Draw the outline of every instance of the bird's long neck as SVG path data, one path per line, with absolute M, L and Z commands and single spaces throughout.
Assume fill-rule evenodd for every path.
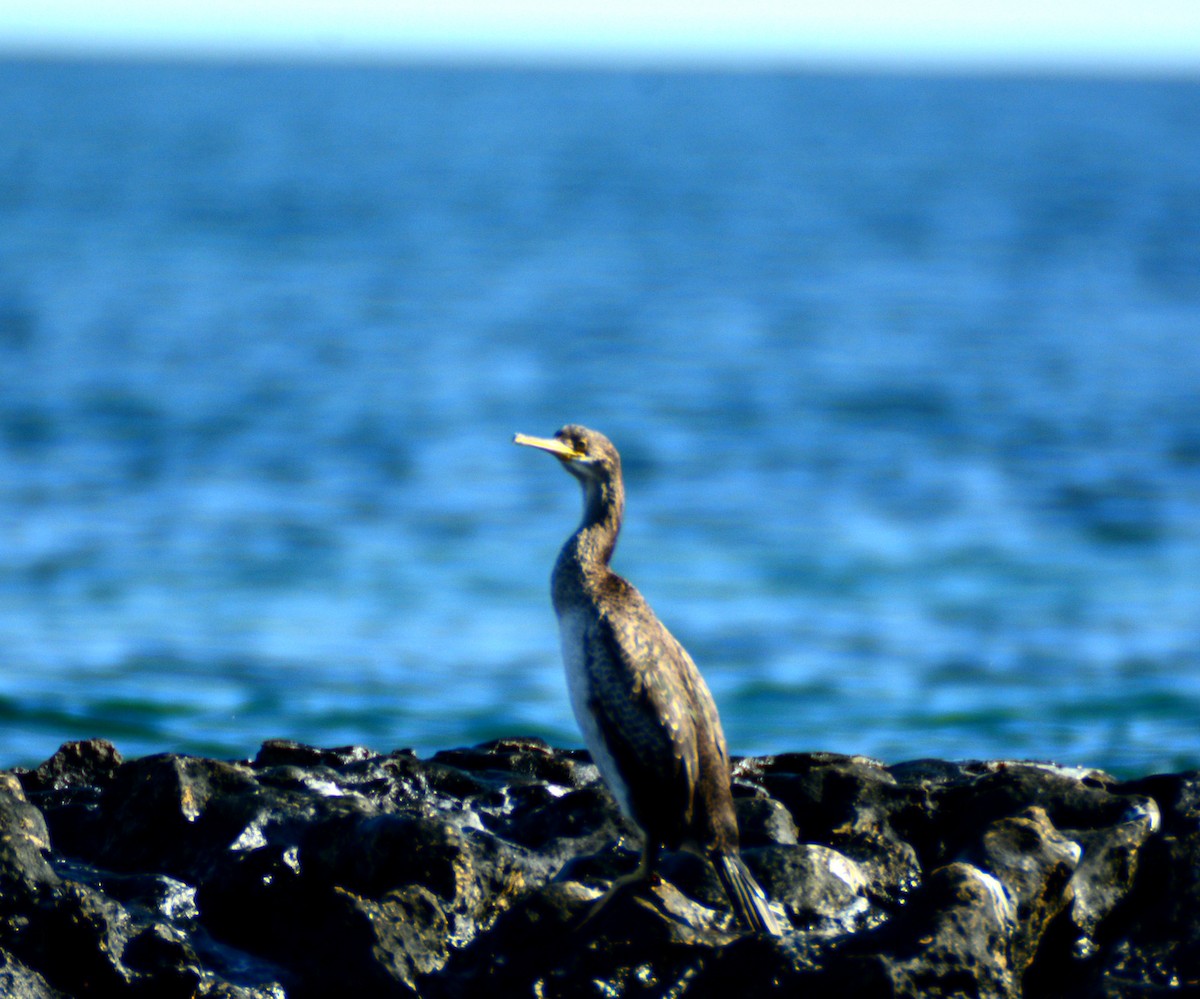
M 583 480 L 584 502 L 583 516 L 578 527 L 563 547 L 555 566 L 553 577 L 554 598 L 556 606 L 595 585 L 609 572 L 608 565 L 616 545 L 623 515 L 624 493 L 620 478 L 600 480 Z

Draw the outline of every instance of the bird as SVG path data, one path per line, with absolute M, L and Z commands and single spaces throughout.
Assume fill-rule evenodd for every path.
M 620 890 L 651 878 L 663 850 L 682 850 L 702 856 L 712 865 L 741 924 L 753 931 L 778 936 L 782 931 L 765 893 L 740 856 L 738 826 L 732 795 L 728 750 L 714 699 L 689 654 L 660 621 L 638 590 L 609 567 L 624 515 L 624 488 L 620 455 L 606 435 L 579 425 L 567 424 L 550 439 L 516 433 L 513 443 L 549 452 L 581 483 L 583 497 L 583 517 L 561 550 L 552 571 L 551 586 L 571 704 L 589 752 L 623 813 L 641 829 L 644 844 L 637 870 L 614 884 L 587 916 L 589 920 Z

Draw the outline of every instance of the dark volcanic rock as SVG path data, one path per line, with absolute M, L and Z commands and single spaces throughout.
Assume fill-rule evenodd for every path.
M 711 999 L 744 996 L 1085 999 L 1092 997 L 1200 996 L 1200 774 L 1159 775 L 1123 784 L 1100 772 L 1028 763 L 952 763 L 927 759 L 890 767 L 865 758 L 801 753 L 737 761 L 733 777 L 745 859 L 791 929 L 779 939 L 743 933 L 708 865 L 685 853 L 665 856 L 657 878 L 619 893 L 593 919 L 587 916 L 606 887 L 637 864 L 639 842 L 584 753 L 557 751 L 535 739 L 506 739 L 421 759 L 406 750 L 384 756 L 361 747 L 322 749 L 279 740 L 267 742 L 253 761 L 230 762 L 167 754 L 127 761 L 101 740 L 68 744 L 36 770 L 0 772 L 0 996 L 35 999 L 99 996 L 283 999 L 288 997 L 665 996 Z
M 850 942 L 845 951 L 837 955 L 828 982 L 842 994 L 860 997 L 940 997 L 974 996 L 1004 999 L 1020 995 L 1019 982 L 1010 960 L 1012 938 L 1017 925 L 1012 906 L 1002 885 L 991 875 L 965 862 L 954 862 L 930 872 L 903 911 L 874 933 Z
M 44 890 L 57 884 L 59 880 L 47 859 L 50 848 L 50 839 L 46 821 L 41 811 L 28 802 L 19 781 L 11 773 L 0 773 L 0 912 L 39 898 Z

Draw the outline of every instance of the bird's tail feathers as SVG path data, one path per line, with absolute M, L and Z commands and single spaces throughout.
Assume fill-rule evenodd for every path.
M 738 917 L 744 924 L 757 932 L 762 932 L 775 936 L 781 935 L 782 930 L 778 919 L 769 907 L 766 895 L 737 853 L 721 852 L 712 857 L 713 866 Z

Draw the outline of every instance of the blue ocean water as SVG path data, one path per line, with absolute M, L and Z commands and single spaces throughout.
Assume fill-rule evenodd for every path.
M 1127 773 L 1200 766 L 1200 81 L 57 61 L 0 61 L 0 765 L 38 762 L 67 739 L 104 735 L 129 754 L 173 749 L 245 757 L 266 737 L 430 750 L 523 732 L 579 745 L 564 689 L 546 582 L 556 551 L 578 517 L 578 490 L 549 457 L 511 447 L 510 436 L 580 421 L 609 433 L 625 455 L 630 508 L 616 562 L 690 649 L 713 687 L 735 753 L 828 749 L 898 760 L 924 756 L 1049 758 Z

